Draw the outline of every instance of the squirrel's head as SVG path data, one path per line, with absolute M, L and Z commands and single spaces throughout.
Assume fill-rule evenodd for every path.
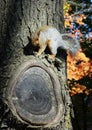
M 34 38 L 33 37 L 32 42 L 34 46 L 38 46 L 39 45 L 38 38 Z
M 39 46 L 39 38 L 40 32 L 35 33 L 33 34 L 34 33 L 31 34 L 32 44 L 35 46 Z

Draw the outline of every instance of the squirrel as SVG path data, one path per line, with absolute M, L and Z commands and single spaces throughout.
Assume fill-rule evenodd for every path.
M 65 50 L 69 51 L 71 55 L 75 55 L 76 53 L 80 48 L 80 44 L 77 39 L 72 37 L 73 36 L 69 36 L 69 34 L 62 34 L 55 28 L 54 27 L 45 25 L 45 26 L 40 27 L 36 32 L 33 37 L 31 35 L 32 42 L 34 46 L 39 46 L 39 49 L 37 53 L 37 56 L 40 56 L 45 50 L 48 45 L 49 50 L 50 48 L 51 53 L 52 54 L 48 57 L 53 58 L 55 57 L 57 53 L 57 49 L 60 47 Z

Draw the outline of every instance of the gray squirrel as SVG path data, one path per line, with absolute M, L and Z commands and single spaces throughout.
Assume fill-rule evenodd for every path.
M 39 46 L 39 49 L 37 53 L 37 56 L 40 56 L 45 50 L 48 45 L 49 50 L 50 49 L 51 53 L 52 54 L 48 57 L 53 58 L 55 57 L 57 53 L 57 49 L 60 47 L 65 50 L 69 51 L 72 55 L 75 55 L 78 50 L 80 49 L 80 45 L 79 41 L 75 38 L 72 37 L 67 34 L 63 34 L 59 33 L 59 31 L 55 28 L 54 27 L 45 25 L 45 26 L 40 27 L 36 32 L 32 38 L 32 42 L 34 46 Z

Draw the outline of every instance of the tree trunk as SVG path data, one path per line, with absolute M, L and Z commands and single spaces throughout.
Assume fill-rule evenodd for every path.
M 60 32 L 64 32 L 63 17 L 63 1 L 61 0 L 11 0 L 1 0 L 0 5 L 0 48 L 1 52 L 0 53 L 1 57 L 0 74 L 0 101 L 2 105 L 0 107 L 0 129 L 9 130 L 17 130 L 21 129 L 22 130 L 35 129 L 39 129 L 66 130 L 72 130 L 71 113 L 72 107 L 67 85 L 66 70 L 66 53 L 63 51 L 58 52 L 57 58 L 53 61 L 49 60 L 47 55 L 43 54 L 40 58 L 35 57 L 32 53 L 33 49 L 29 43 L 30 42 L 28 37 L 30 36 L 29 31 L 29 26 L 31 31 L 35 31 L 39 26 L 46 25 L 52 25 L 56 27 Z M 38 88 L 36 89 L 38 95 L 31 96 L 36 99 L 38 105 L 40 100 L 42 101 L 42 106 L 37 108 L 33 107 L 35 99 L 33 99 L 31 103 L 29 99 L 25 100 L 30 104 L 27 106 L 23 106 L 23 95 L 25 98 L 29 98 L 29 96 L 26 96 L 30 92 L 25 89 L 24 77 L 27 76 L 27 83 L 33 82 L 33 88 L 31 88 L 32 93 L 34 90 L 34 82 L 32 78 L 38 82 L 39 84 L 36 84 Z M 23 107 L 32 113 L 30 120 L 29 114 L 25 113 L 22 109 Z M 48 97 L 45 101 L 42 99 L 39 99 L 40 96 L 38 92 L 45 98 L 45 93 Z M 42 82 L 37 76 L 37 75 L 45 80 Z M 20 88 L 21 85 L 17 83 L 24 83 L 23 88 Z M 44 102 L 48 102 L 45 104 L 47 108 L 43 107 L 44 106 Z M 15 101 L 19 97 L 19 102 Z M 21 104 L 21 108 L 17 105 Z M 32 109 L 28 107 L 32 105 Z M 44 81 L 47 84 L 44 86 Z M 32 76 L 29 76 L 31 72 Z M 26 95 L 24 95 L 25 93 L 26 90 Z M 28 72 L 27 74 L 26 76 L 26 72 Z M 55 110 L 54 112 L 53 107 Z M 17 109 L 17 111 L 14 110 Z

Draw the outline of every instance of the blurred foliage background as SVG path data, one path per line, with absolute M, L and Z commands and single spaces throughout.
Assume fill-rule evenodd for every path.
M 76 56 L 72 57 L 68 54 L 67 62 L 68 70 L 67 72 L 68 76 L 68 84 L 70 88 L 70 92 L 71 96 L 72 96 L 76 94 L 80 94 L 85 93 L 83 94 L 89 95 L 92 91 L 92 0 L 74 0 L 72 1 L 68 0 L 64 0 L 64 17 L 65 23 L 64 23 L 66 31 L 69 35 L 73 36 L 73 37 L 78 39 L 81 45 L 81 49 L 80 50 L 77 54 Z

